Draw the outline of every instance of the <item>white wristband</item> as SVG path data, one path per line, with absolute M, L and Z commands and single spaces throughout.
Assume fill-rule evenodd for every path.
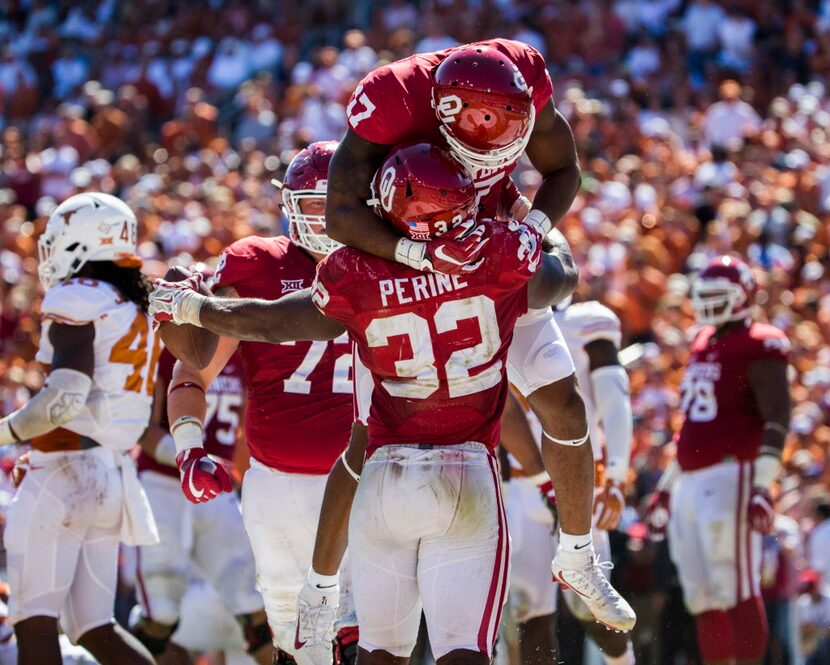
M 170 429 L 172 437 L 175 443 L 176 455 L 191 448 L 199 448 L 203 446 L 203 427 L 199 419 L 193 416 L 186 415 L 179 418 L 171 425 Z
M 543 471 L 528 477 L 526 479 L 531 482 L 537 487 L 539 487 L 549 481 L 551 481 L 547 471 Z
M 196 292 L 188 292 L 179 302 L 177 308 L 176 323 L 182 323 L 189 324 L 201 327 L 200 316 L 201 309 L 206 299 L 206 297 Z
M 157 444 L 154 455 L 156 461 L 162 464 L 174 467 L 176 466 L 176 459 L 177 452 L 175 440 L 171 435 L 167 434 Z
M 753 477 L 753 485 L 756 487 L 761 487 L 768 490 L 771 488 L 773 483 L 777 478 L 781 469 L 781 461 L 775 456 L 767 454 L 761 454 L 755 459 L 753 467 L 754 474 Z
M 533 209 L 528 214 L 523 221 L 524 224 L 532 228 L 544 238 L 554 226 L 548 216 L 542 211 L 538 209 Z
M 395 260 L 400 263 L 418 270 L 422 270 L 426 251 L 426 247 L 425 243 L 413 241 L 406 238 L 401 238 L 398 242 L 395 249 Z

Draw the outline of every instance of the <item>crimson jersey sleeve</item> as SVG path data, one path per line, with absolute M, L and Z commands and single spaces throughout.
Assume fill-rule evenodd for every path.
M 327 317 L 343 323 L 350 322 L 355 311 L 347 294 L 347 290 L 337 286 L 344 286 L 349 280 L 349 271 L 343 257 L 348 253 L 338 250 L 318 263 L 316 276 L 312 285 L 312 299 L 319 310 Z
M 267 252 L 259 242 L 260 238 L 254 236 L 241 239 L 233 243 L 222 252 L 211 286 L 214 291 L 218 288 L 228 286 L 234 286 L 241 282 L 258 275 L 262 270 L 262 257 L 268 258 Z
M 756 322 L 751 325 L 749 332 L 750 346 L 749 350 L 751 360 L 767 359 L 774 360 L 779 360 L 786 363 L 789 357 L 790 343 L 785 333 L 779 329 L 771 325 Z

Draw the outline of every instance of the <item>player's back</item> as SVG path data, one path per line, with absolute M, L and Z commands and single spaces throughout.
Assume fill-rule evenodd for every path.
M 372 372 L 375 385 L 369 419 L 370 452 L 383 444 L 408 443 L 447 445 L 476 440 L 493 448 L 498 442 L 500 416 L 506 395 L 505 360 L 516 318 L 527 310 L 527 283 L 535 270 L 541 253 L 537 235 L 518 224 L 488 226 L 489 241 L 483 250 L 487 256 L 480 269 L 462 277 L 424 273 L 347 248 L 336 251 L 319 265 L 314 298 L 321 311 L 344 324 L 355 341 L 364 364 Z
M 786 361 L 790 343 L 782 331 L 768 324 L 753 322 L 746 325 L 741 325 L 718 337 L 714 327 L 708 325 L 699 331 L 692 344 L 691 353 L 681 386 L 682 395 L 681 408 L 686 417 L 679 434 L 677 458 L 682 470 L 693 470 L 713 465 L 727 458 L 750 460 L 757 456 L 762 436 L 763 421 L 748 379 L 748 368 L 754 361 L 766 359 Z
M 294 473 L 327 473 L 336 458 L 347 444 L 352 420 L 352 386 L 349 376 L 351 365 L 351 345 L 345 334 L 342 339 L 331 341 L 297 341 L 277 345 L 255 342 L 241 342 L 240 347 L 248 399 L 245 420 L 247 443 L 252 456 L 267 466 Z M 241 297 L 253 297 L 275 300 L 286 294 L 309 287 L 314 279 L 316 267 L 311 256 L 284 237 L 251 237 L 235 242 L 223 252 L 214 281 L 214 291 L 226 285 L 234 287 Z
M 41 306 L 43 323 L 37 360 L 50 366 L 55 352 L 49 338 L 52 323 L 75 325 L 93 324 L 95 329 L 93 382 L 85 407 L 80 416 L 64 426 L 32 441 L 33 447 L 43 450 L 78 449 L 81 445 L 80 437 L 86 437 L 104 447 L 125 451 L 133 446 L 149 423 L 158 357 L 161 351 L 161 343 L 149 317 L 135 303 L 125 300 L 115 287 L 105 282 L 86 278 L 71 278 L 48 289 Z

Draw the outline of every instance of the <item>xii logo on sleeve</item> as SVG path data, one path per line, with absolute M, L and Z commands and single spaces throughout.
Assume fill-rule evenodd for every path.
M 304 279 L 281 279 L 282 287 L 282 293 L 284 294 L 288 293 L 302 290 L 304 288 L 303 283 Z

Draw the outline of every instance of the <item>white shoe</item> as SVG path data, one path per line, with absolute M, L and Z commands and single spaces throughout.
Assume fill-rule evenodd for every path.
M 300 592 L 298 599 L 298 619 L 293 654 L 298 665 L 332 665 L 333 655 L 334 624 L 339 600 L 339 588 L 336 587 L 323 593 L 306 582 Z
M 551 564 L 551 568 L 554 579 L 562 584 L 563 588 L 570 588 L 575 592 L 591 611 L 596 621 L 617 632 L 629 632 L 636 623 L 636 615 L 626 600 L 620 596 L 603 574 L 603 569 L 613 565 L 609 562 L 599 563 L 593 551 L 589 553 L 570 553 L 559 550 Z

